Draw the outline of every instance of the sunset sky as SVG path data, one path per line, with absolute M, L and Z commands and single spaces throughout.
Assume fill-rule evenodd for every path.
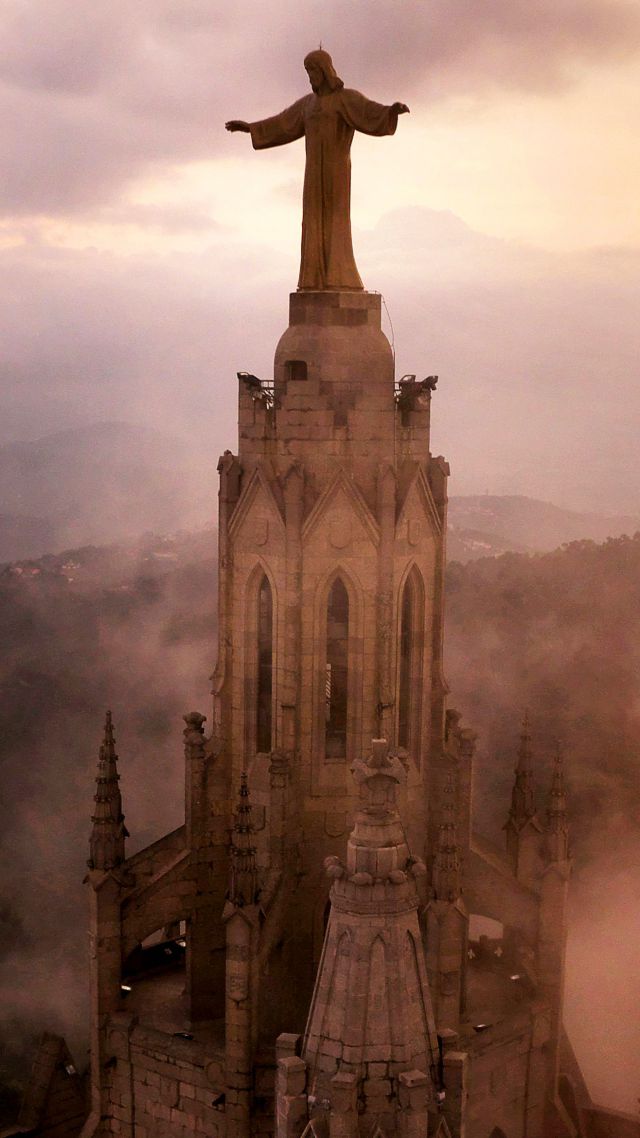
M 301 59 L 322 41 L 346 83 L 382 102 L 406 101 L 411 109 L 393 138 L 356 137 L 352 153 L 354 246 L 365 286 L 383 292 L 393 329 L 398 371 L 441 375 L 434 408 L 434 448 L 451 459 L 454 492 L 525 493 L 576 508 L 635 513 L 638 509 L 638 281 L 640 262 L 640 83 L 640 5 L 609 0 L 313 0 L 223 3 L 214 0 L 7 0 L 2 8 L 1 117 L 2 393 L 0 443 L 111 418 L 190 435 L 215 455 L 235 444 L 236 370 L 244 367 L 267 379 L 297 277 L 304 143 L 253 153 L 248 137 L 222 129 L 229 116 L 253 120 L 278 111 L 309 90 Z

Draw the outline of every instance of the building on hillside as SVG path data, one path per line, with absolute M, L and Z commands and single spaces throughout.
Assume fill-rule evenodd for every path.
M 524 721 L 503 850 L 483 843 L 472 831 L 473 733 L 447 705 L 442 663 L 447 463 L 430 452 L 430 410 L 437 377 L 395 379 L 393 352 L 381 328 L 381 297 L 361 288 L 351 249 L 348 213 L 348 151 L 354 127 L 373 134 L 392 134 L 405 104 L 384 108 L 343 87 L 324 51 L 305 60 L 314 93 L 262 124 L 228 123 L 229 129 L 249 131 L 257 148 L 307 136 L 301 284 L 290 298 L 289 323 L 276 348 L 273 383 L 239 372 L 239 449 L 220 458 L 218 646 L 211 731 L 200 712 L 185 715 L 185 823 L 180 828 L 128 858 L 111 716 L 100 752 L 88 878 L 91 905 L 91 1110 L 81 1138 L 117 1135 L 123 1138 L 248 1138 L 254 1136 L 337 1138 L 594 1138 L 639 1131 L 632 1122 L 593 1108 L 561 1025 L 570 856 L 561 760 L 558 756 L 545 810 L 538 810 L 529 725 Z

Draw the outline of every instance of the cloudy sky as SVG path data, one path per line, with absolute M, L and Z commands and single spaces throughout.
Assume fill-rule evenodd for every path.
M 256 154 L 247 136 L 223 131 L 227 117 L 255 119 L 277 111 L 308 90 L 301 59 L 320 42 L 330 51 L 345 83 L 382 102 L 406 101 L 411 109 L 393 138 L 356 138 L 353 149 L 353 228 L 357 261 L 366 286 L 384 293 L 399 371 L 441 375 L 434 407 L 434 448 L 452 461 L 454 492 L 525 493 L 581 509 L 638 511 L 638 279 L 640 264 L 640 84 L 640 6 L 618 0 L 238 0 L 5 0 L 0 15 L 3 49 L 0 65 L 0 229 L 1 443 L 111 418 L 188 433 L 215 456 L 235 443 L 235 371 L 244 368 L 269 377 L 275 343 L 287 321 L 287 295 L 297 281 L 304 143 Z

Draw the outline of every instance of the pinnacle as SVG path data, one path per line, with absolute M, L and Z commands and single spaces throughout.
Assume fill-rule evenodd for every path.
M 532 767 L 531 735 L 530 728 L 530 721 L 528 708 L 525 708 L 520 735 L 520 745 L 518 751 L 518 765 L 517 769 L 520 771 L 530 771 Z
M 520 743 L 517 754 L 517 761 L 510 813 L 510 818 L 519 828 L 536 815 L 535 789 L 529 713 L 525 708 L 520 735 Z
M 244 771 L 241 775 L 237 807 L 234 816 L 229 852 L 230 861 L 228 899 L 233 905 L 240 907 L 256 903 L 259 893 L 256 860 L 256 848 L 252 843 L 254 829 L 251 820 L 251 809 L 247 775 Z
M 111 711 L 107 710 L 105 719 L 104 734 L 99 750 L 98 767 L 96 775 L 96 792 L 94 796 L 95 807 L 91 818 L 92 824 L 89 865 L 91 869 L 109 870 L 124 862 L 124 842 L 127 832 L 124 822 L 117 764 L 113 719 Z
M 566 813 L 567 805 L 564 784 L 563 761 L 562 751 L 559 743 L 557 743 L 550 791 L 549 795 L 547 811 L 550 821 L 566 817 Z

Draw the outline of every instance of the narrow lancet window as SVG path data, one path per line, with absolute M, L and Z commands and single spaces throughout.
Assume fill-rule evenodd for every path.
M 398 744 L 407 750 L 411 748 L 411 706 L 413 649 L 415 622 L 415 602 L 413 582 L 410 577 L 406 582 L 403 592 L 402 598 L 400 632 L 400 656 L 398 710 Z
M 271 751 L 272 728 L 272 680 L 273 658 L 273 613 L 272 590 L 265 574 L 261 580 L 258 596 L 257 647 L 257 696 L 256 719 L 256 751 L 267 752 Z
M 342 581 L 337 577 L 329 594 L 327 610 L 326 661 L 325 694 L 325 752 L 327 759 L 346 759 L 348 702 L 348 647 L 349 625 L 349 601 L 346 589 Z

